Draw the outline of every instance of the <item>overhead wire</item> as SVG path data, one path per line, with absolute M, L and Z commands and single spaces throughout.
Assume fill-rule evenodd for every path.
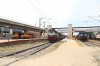
M 100 2 L 92 12 L 91 15 L 93 13 L 100 4 Z
M 29 3 L 41 14 L 45 17 L 43 13 L 35 6 L 32 2 L 28 0 Z
M 96 21 L 100 22 L 100 20 L 93 18 L 100 10 L 100 8 L 94 15 L 89 17 L 90 18 L 95 20 Z M 100 3 L 99 3 L 97 7 L 96 8 L 98 7 Z M 97 17 L 99 17 L 98 15 Z
M 50 21 L 48 20 L 53 19 L 51 17 L 45 10 L 42 6 L 41 4 L 40 6 L 40 3 L 36 0 L 35 0 L 39 5 L 44 11 L 47 15 L 49 17 L 47 21 L 43 21 L 45 22 Z M 44 17 L 43 19 L 45 19 Z M 47 18 L 46 17 L 46 19 L 47 19 Z M 50 24 L 51 24 L 51 23 L 50 22 Z
M 13 14 L 12 13 L 5 10 L 0 9 L 2 11 L 12 15 L 17 17 L 18 18 L 23 18 L 18 16 L 17 15 Z M 20 21 L 10 18 L 4 16 L 0 16 L 2 18 L 15 21 L 20 22 Z
M 99 21 L 100 23 L 100 20 L 98 20 L 94 18 L 87 16 L 90 18 L 96 20 L 94 21 Z
M 37 0 L 35 0 L 39 5 L 45 12 L 49 17 L 51 16 L 45 11 L 45 10 L 39 3 Z
M 39 12 L 45 17 L 43 13 L 37 8 L 36 7 L 30 0 L 28 0 L 31 5 L 35 7 L 38 12 Z M 38 2 L 38 1 L 35 0 L 39 5 L 45 12 L 49 17 L 50 18 L 46 21 L 44 22 L 46 22 L 51 19 L 51 17 L 44 9 Z
M 95 16 L 100 10 L 100 9 L 93 15 Z
M 100 5 L 100 3 L 95 7 L 95 9 L 91 12 L 90 17 L 91 15 L 97 8 Z M 97 14 L 99 11 L 96 12 L 96 14 L 94 16 Z M 90 22 L 93 22 L 93 21 L 90 21 Z M 89 21 L 87 21 L 88 23 Z M 99 9 L 100 10 L 100 9 Z M 88 19 L 87 19 L 88 20 Z
M 48 16 L 50 18 L 46 21 L 44 22 L 46 22 L 51 19 L 51 17 L 45 10 L 40 4 L 37 0 L 35 0 L 44 11 Z

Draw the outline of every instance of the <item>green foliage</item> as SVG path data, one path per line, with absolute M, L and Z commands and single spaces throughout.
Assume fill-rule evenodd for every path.
M 92 32 L 87 32 L 88 35 L 92 35 L 94 33 Z
M 61 46 L 61 45 L 65 42 L 61 41 L 57 43 L 50 52 L 54 51 L 55 50 Z

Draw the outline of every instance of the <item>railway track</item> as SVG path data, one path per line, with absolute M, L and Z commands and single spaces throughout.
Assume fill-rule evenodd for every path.
M 91 41 L 85 41 L 87 42 L 82 42 L 86 45 L 92 47 L 100 47 L 100 42 L 98 41 L 99 42 Z
M 0 57 L 0 58 L 7 57 L 14 58 L 12 57 L 19 58 L 9 63 L 4 65 L 4 66 L 8 66 L 13 63 L 26 58 L 36 53 L 37 53 L 42 50 L 52 45 L 54 43 L 46 43 L 41 45 L 33 47 L 32 47 L 28 49 L 27 49 L 17 52 L 6 55 Z

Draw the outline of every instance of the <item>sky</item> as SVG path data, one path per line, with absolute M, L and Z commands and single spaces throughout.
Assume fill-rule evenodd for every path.
M 0 0 L 0 18 L 5 18 L 11 20 L 16 21 L 20 23 L 26 24 L 34 26 L 37 26 L 38 28 L 39 19 L 42 18 L 41 20 L 41 24 L 42 24 L 41 27 L 43 27 L 43 22 L 48 21 L 46 22 L 46 26 L 49 25 L 53 25 L 51 26 L 55 28 L 68 27 L 68 24 L 72 24 L 73 27 L 77 27 L 94 26 L 99 26 L 100 24 L 100 0 Z M 99 21 L 96 21 L 97 20 Z

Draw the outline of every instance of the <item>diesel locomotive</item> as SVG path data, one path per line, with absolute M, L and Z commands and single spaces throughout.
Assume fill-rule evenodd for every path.
M 56 29 L 50 29 L 48 32 L 48 41 L 53 42 L 55 42 L 63 39 L 64 38 L 66 37 L 60 33 L 56 31 L 54 30 Z
M 86 41 L 88 40 L 88 37 L 87 32 L 83 31 L 79 32 L 79 33 L 76 38 L 79 40 Z

